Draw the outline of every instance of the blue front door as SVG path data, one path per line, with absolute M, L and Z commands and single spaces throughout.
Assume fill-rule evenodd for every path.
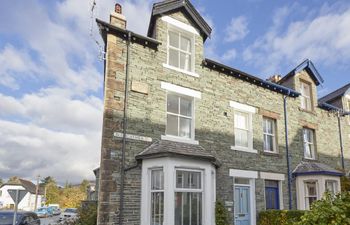
M 251 213 L 250 204 L 250 187 L 244 186 L 235 186 L 235 194 L 234 198 L 235 205 L 234 209 L 235 225 L 249 225 L 251 224 L 250 211 Z
M 266 207 L 267 211 L 269 209 L 280 209 L 279 198 L 279 188 L 278 181 L 266 180 L 265 183 L 265 193 Z

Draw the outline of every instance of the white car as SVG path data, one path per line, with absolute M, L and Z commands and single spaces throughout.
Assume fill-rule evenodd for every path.
M 59 220 L 59 221 L 70 220 L 74 220 L 78 218 L 78 216 L 77 209 L 75 208 L 66 208 L 61 214 Z

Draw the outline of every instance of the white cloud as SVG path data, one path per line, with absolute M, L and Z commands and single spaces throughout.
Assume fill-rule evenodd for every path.
M 228 50 L 222 55 L 221 59 L 224 61 L 229 61 L 235 59 L 237 55 L 237 51 L 234 49 L 230 49 Z
M 0 120 L 0 134 L 2 138 L 0 140 L 0 155 L 1 161 L 0 165 L 2 177 L 8 177 L 16 175 L 28 179 L 32 179 L 39 174 L 44 177 L 47 176 L 54 176 L 58 181 L 63 182 L 67 180 L 73 182 L 77 182 L 84 178 L 89 179 L 93 178 L 92 169 L 98 166 L 100 151 L 100 142 L 99 133 L 92 132 L 84 135 L 65 132 L 57 132 L 43 128 L 30 124 L 23 124 Z
M 6 110 L 0 112 L 0 135 L 2 137 L 0 141 L 0 167 L 2 167 L 1 175 L 6 177 L 13 176 L 22 176 L 31 179 L 38 174 L 45 176 L 52 176 L 63 182 L 68 179 L 73 182 L 77 182 L 84 178 L 93 179 L 92 169 L 99 165 L 102 121 L 102 100 L 92 96 L 87 96 L 83 98 L 77 99 L 68 91 L 63 89 L 44 89 L 37 93 L 27 94 L 20 99 L 16 99 L 10 96 L 0 95 L 0 108 Z M 7 120 L 1 119 L 3 116 L 15 118 L 13 122 Z M 28 121 L 26 122 L 16 122 L 18 121 Z
M 29 54 L 25 50 L 21 50 L 17 49 L 12 45 L 8 44 L 0 52 L 0 85 L 8 87 L 12 89 L 18 89 L 19 87 L 16 80 L 20 79 L 19 75 L 23 75 L 27 79 L 33 76 L 33 73 L 40 74 L 40 70 L 36 64 L 32 60 Z
M 0 86 L 19 90 L 15 97 L 0 93 L 0 164 L 1 176 L 6 178 L 14 175 L 21 176 L 31 179 L 39 173 L 44 176 L 49 175 L 56 177 L 61 182 L 67 180 L 78 181 L 84 177 L 93 178 L 92 169 L 98 166 L 100 153 L 103 100 L 96 96 L 101 96 L 103 84 L 103 62 L 97 62 L 98 50 L 94 38 L 103 46 L 95 21 L 95 16 L 108 22 L 110 12 L 114 10 L 115 0 L 96 0 L 95 10 L 91 19 L 91 7 L 93 0 L 67 0 L 52 2 L 33 0 L 21 1 L 4 1 L 0 10 L 0 34 L 19 39 L 20 45 L 10 39 L 4 39 L 5 46 L 0 50 Z M 142 34 L 146 33 L 149 20 L 136 18 L 150 18 L 152 1 L 144 0 L 122 1 L 123 11 L 128 21 L 127 28 Z M 22 92 L 24 85 L 29 85 L 34 81 L 39 87 L 29 93 Z M 93 28 L 92 39 L 90 35 L 91 26 Z
M 245 61 L 249 62 L 253 65 L 263 70 L 264 73 L 272 74 L 280 71 L 283 66 L 286 66 L 285 63 L 291 64 L 292 63 L 296 64 L 307 58 L 325 65 L 332 65 L 336 64 L 348 65 L 350 58 L 350 34 L 348 30 L 350 26 L 350 9 L 331 11 L 328 10 L 326 14 L 321 14 L 311 19 L 301 20 L 285 25 L 281 22 L 291 11 L 284 8 L 276 13 L 274 19 L 274 24 L 263 37 L 258 39 L 244 51 L 244 57 Z M 285 27 L 288 29 L 283 29 Z
M 247 18 L 243 16 L 240 16 L 236 18 L 232 18 L 229 25 L 226 27 L 225 32 L 225 36 L 224 40 L 227 42 L 233 42 L 244 39 L 249 32 Z

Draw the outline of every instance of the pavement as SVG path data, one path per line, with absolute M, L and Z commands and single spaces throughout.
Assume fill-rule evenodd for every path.
M 58 223 L 59 217 L 60 216 L 55 216 L 51 217 L 45 218 L 40 218 L 41 224 L 42 225 L 56 225 L 57 221 Z

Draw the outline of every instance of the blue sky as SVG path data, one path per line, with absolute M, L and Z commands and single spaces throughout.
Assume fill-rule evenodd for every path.
M 39 174 L 43 176 L 53 175 L 61 182 L 69 181 L 76 182 L 84 178 L 93 179 L 92 170 L 99 165 L 103 101 L 102 97 L 103 63 L 100 59 L 100 47 L 103 43 L 99 36 L 94 20 L 97 17 L 106 21 L 114 6 L 115 0 L 96 0 L 96 8 L 91 12 L 92 0 L 61 0 L 57 1 L 35 0 L 4 0 L 0 9 L 0 177 L 4 179 L 15 175 L 30 179 Z M 232 1 L 192 0 L 193 3 L 213 29 L 212 37 L 206 41 L 205 56 L 262 78 L 266 78 L 274 74 L 285 75 L 306 58 L 311 59 L 326 82 L 318 89 L 320 97 L 350 82 L 350 1 L 310 0 L 306 1 L 292 0 L 238 0 Z M 142 34 L 146 33 L 153 1 L 145 0 L 121 0 L 128 23 L 128 29 Z

